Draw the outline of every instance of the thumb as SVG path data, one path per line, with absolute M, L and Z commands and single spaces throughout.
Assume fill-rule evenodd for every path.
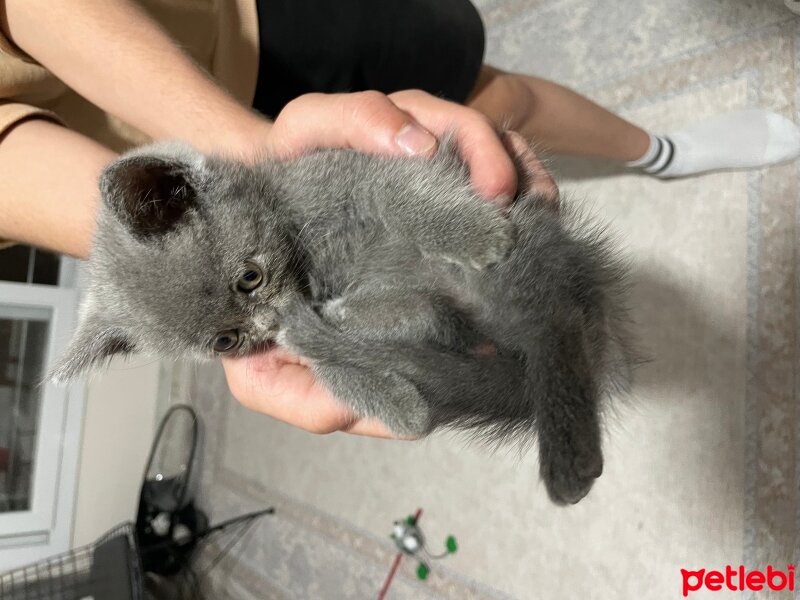
M 307 94 L 292 101 L 279 114 L 269 135 L 269 150 L 276 155 L 288 158 L 316 148 L 329 147 L 350 148 L 365 152 L 392 155 L 431 156 L 438 146 L 437 138 L 382 93 L 370 91 L 350 94 Z

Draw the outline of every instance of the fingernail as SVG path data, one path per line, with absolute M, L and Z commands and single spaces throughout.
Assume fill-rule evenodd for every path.
M 414 155 L 427 154 L 436 146 L 437 142 L 436 138 L 424 129 L 414 124 L 408 124 L 401 129 L 397 134 L 395 138 L 397 145 L 405 151 L 409 155 Z

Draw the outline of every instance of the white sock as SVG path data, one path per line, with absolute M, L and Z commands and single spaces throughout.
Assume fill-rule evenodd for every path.
M 665 135 L 651 136 L 650 147 L 640 159 L 627 163 L 629 167 L 640 168 L 645 172 L 662 178 L 679 177 L 715 170 L 756 168 L 788 161 L 800 157 L 800 130 L 796 124 L 779 114 L 760 109 L 751 109 L 716 116 L 688 127 Z

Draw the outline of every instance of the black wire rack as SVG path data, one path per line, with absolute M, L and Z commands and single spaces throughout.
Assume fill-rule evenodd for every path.
M 91 544 L 0 575 L 0 600 L 144 600 L 142 573 L 133 524 L 125 523 L 113 529 Z

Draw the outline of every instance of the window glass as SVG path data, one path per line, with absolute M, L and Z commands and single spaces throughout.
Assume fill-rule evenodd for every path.
M 21 318 L 0 318 L 0 512 L 23 511 L 30 508 L 41 395 L 41 382 L 48 332 L 48 311 L 24 309 L 26 313 L 41 312 L 43 317 L 27 315 Z
M 22 245 L 18 245 L 0 250 L 0 281 L 5 281 L 25 283 L 33 283 L 49 285 L 57 285 L 58 281 L 60 265 L 60 259 L 59 255 Z

